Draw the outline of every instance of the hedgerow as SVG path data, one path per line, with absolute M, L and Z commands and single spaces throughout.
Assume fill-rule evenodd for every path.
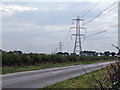
M 18 66 L 29 65 L 44 64 L 53 63 L 51 64 L 62 63 L 77 62 L 81 62 L 86 61 L 84 62 L 91 61 L 89 62 L 95 61 L 106 60 L 115 59 L 115 57 L 111 57 L 99 56 L 81 56 L 69 55 L 65 56 L 61 55 L 48 55 L 40 54 L 42 55 L 38 54 L 33 54 L 35 53 L 27 54 L 16 54 L 14 53 L 2 52 L 2 66 Z

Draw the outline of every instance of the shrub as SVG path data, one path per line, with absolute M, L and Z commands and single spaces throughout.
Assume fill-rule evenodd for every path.
M 56 54 L 58 55 L 50 55 L 40 54 L 42 55 L 30 53 L 31 54 L 16 54 L 12 52 L 2 52 L 2 66 L 13 66 L 32 65 L 40 64 L 53 63 L 53 64 L 58 63 L 64 63 L 75 62 L 79 62 L 77 61 L 81 62 L 86 61 L 84 62 L 89 61 L 89 62 L 101 60 L 115 59 L 115 57 L 110 57 L 100 56 L 102 57 L 96 56 L 79 56 L 73 55 L 65 56 Z

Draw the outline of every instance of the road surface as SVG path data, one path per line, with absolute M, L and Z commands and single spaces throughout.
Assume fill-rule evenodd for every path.
M 100 63 L 85 65 L 76 65 L 72 66 L 62 67 L 47 69 L 40 70 L 30 71 L 22 72 L 14 73 L 10 74 L 2 75 L 2 87 L 5 88 L 41 88 L 45 86 L 47 86 L 54 83 L 65 80 L 69 78 L 77 76 L 85 73 L 83 69 L 83 68 L 88 72 L 104 67 L 111 62 L 103 62 L 105 63 Z

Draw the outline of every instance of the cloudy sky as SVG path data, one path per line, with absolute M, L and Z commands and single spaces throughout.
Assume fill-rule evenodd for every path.
M 7 51 L 12 50 L 20 50 L 24 52 L 49 53 L 51 53 L 56 50 L 60 41 L 61 41 L 63 45 L 62 50 L 64 51 L 73 52 L 74 40 L 74 36 L 71 41 L 71 34 L 75 34 L 75 30 L 70 31 L 69 29 L 72 25 L 72 19 L 77 18 L 77 16 L 81 16 L 85 14 L 88 10 L 94 7 L 88 14 L 83 17 L 85 23 L 89 21 L 90 20 L 114 3 L 115 2 L 107 2 L 110 0 L 106 0 L 104 3 L 105 0 L 93 0 L 97 2 L 90 2 L 90 0 L 88 0 L 85 2 L 81 1 L 77 2 L 4 2 L 2 3 L 2 7 L 0 7 L 0 11 L 2 11 L 2 49 Z M 85 41 L 83 37 L 82 40 L 82 50 L 92 50 L 101 52 L 109 50 L 110 51 L 117 51 L 115 48 L 110 45 L 111 44 L 117 45 L 118 41 L 117 37 L 118 31 L 117 27 L 118 19 L 118 15 L 117 4 L 115 4 L 104 12 L 97 18 L 93 21 L 83 26 L 87 28 L 87 31 L 81 29 L 81 33 L 86 35 Z M 100 33 L 98 32 L 104 32 L 102 33 L 98 34 Z

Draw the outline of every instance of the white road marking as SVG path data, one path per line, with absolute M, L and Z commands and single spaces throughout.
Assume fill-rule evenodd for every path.
M 62 71 L 55 71 L 57 72 L 52 72 L 55 73 L 64 72 Z

